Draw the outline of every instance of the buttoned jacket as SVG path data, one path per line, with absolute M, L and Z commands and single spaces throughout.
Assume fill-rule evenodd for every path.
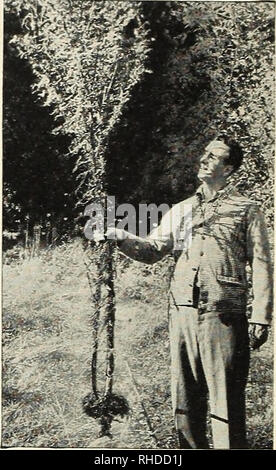
M 262 212 L 257 203 L 243 196 L 235 190 L 227 188 L 217 192 L 215 197 L 205 202 L 203 189 L 201 186 L 194 196 L 177 204 L 164 215 L 159 226 L 145 239 L 131 235 L 120 243 L 120 249 L 128 256 L 142 262 L 153 263 L 159 260 L 168 253 L 173 253 L 175 260 L 175 267 L 170 286 L 170 302 L 176 305 L 193 305 L 193 295 L 195 282 L 199 288 L 199 301 L 198 305 L 199 313 L 211 312 L 211 311 L 234 314 L 242 314 L 246 312 L 248 288 L 248 267 L 252 272 L 253 299 L 251 321 L 255 323 L 270 324 L 272 313 L 272 271 L 269 240 L 266 226 Z

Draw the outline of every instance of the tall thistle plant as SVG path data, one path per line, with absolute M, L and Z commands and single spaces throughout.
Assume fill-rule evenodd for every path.
M 28 59 L 36 79 L 32 89 L 43 105 L 49 107 L 57 123 L 56 132 L 71 136 L 70 154 L 76 159 L 75 170 L 79 203 L 84 206 L 96 200 L 104 206 L 107 194 L 106 165 L 105 157 L 111 133 L 117 124 L 134 87 L 147 70 L 146 65 L 150 45 L 147 24 L 143 17 L 141 2 L 77 0 L 6 0 L 5 8 L 19 16 L 23 33 L 13 37 L 11 42 L 17 49 L 20 56 Z M 92 331 L 92 391 L 83 401 L 84 409 L 89 415 L 100 419 L 102 434 L 109 434 L 112 418 L 117 414 L 123 415 L 129 410 L 125 398 L 112 393 L 114 365 L 114 323 L 115 317 L 114 262 L 112 242 L 108 241 L 104 243 L 93 243 L 93 249 L 86 250 L 87 275 L 91 289 L 92 311 L 91 315 Z M 99 391 L 97 384 L 97 363 L 100 329 L 106 333 L 106 376 L 104 390 Z

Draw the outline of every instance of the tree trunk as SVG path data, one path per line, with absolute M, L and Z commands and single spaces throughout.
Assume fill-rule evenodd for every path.
M 114 336 L 115 314 L 115 303 L 114 280 L 114 272 L 113 259 L 114 243 L 109 241 L 104 244 L 103 252 L 104 250 L 103 256 L 105 268 L 103 278 L 104 300 L 104 321 L 106 336 L 106 344 L 107 348 L 106 355 L 106 372 L 105 395 L 111 394 L 112 392 L 114 365 Z

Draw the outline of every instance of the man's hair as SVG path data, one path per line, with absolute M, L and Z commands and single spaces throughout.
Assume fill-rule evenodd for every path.
M 239 143 L 232 139 L 224 135 L 220 135 L 216 140 L 220 140 L 222 141 L 229 147 L 230 151 L 229 155 L 224 161 L 224 165 L 229 165 L 233 167 L 233 171 L 231 172 L 235 172 L 241 166 L 243 159 L 243 151 Z

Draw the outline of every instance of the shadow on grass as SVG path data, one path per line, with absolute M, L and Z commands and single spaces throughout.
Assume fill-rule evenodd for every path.
M 45 334 L 60 334 L 61 328 L 62 323 L 60 317 L 56 315 L 40 315 L 32 317 L 23 315 L 19 313 L 13 312 L 7 310 L 3 312 L 2 323 L 2 338 L 3 344 L 5 344 L 24 332 L 34 330 L 39 330 Z
M 2 390 L 2 405 L 4 406 L 8 406 L 12 404 L 15 404 L 22 403 L 26 405 L 38 405 L 42 403 L 43 401 L 43 395 L 37 392 L 31 392 L 21 391 L 17 388 L 13 387 L 4 386 Z

